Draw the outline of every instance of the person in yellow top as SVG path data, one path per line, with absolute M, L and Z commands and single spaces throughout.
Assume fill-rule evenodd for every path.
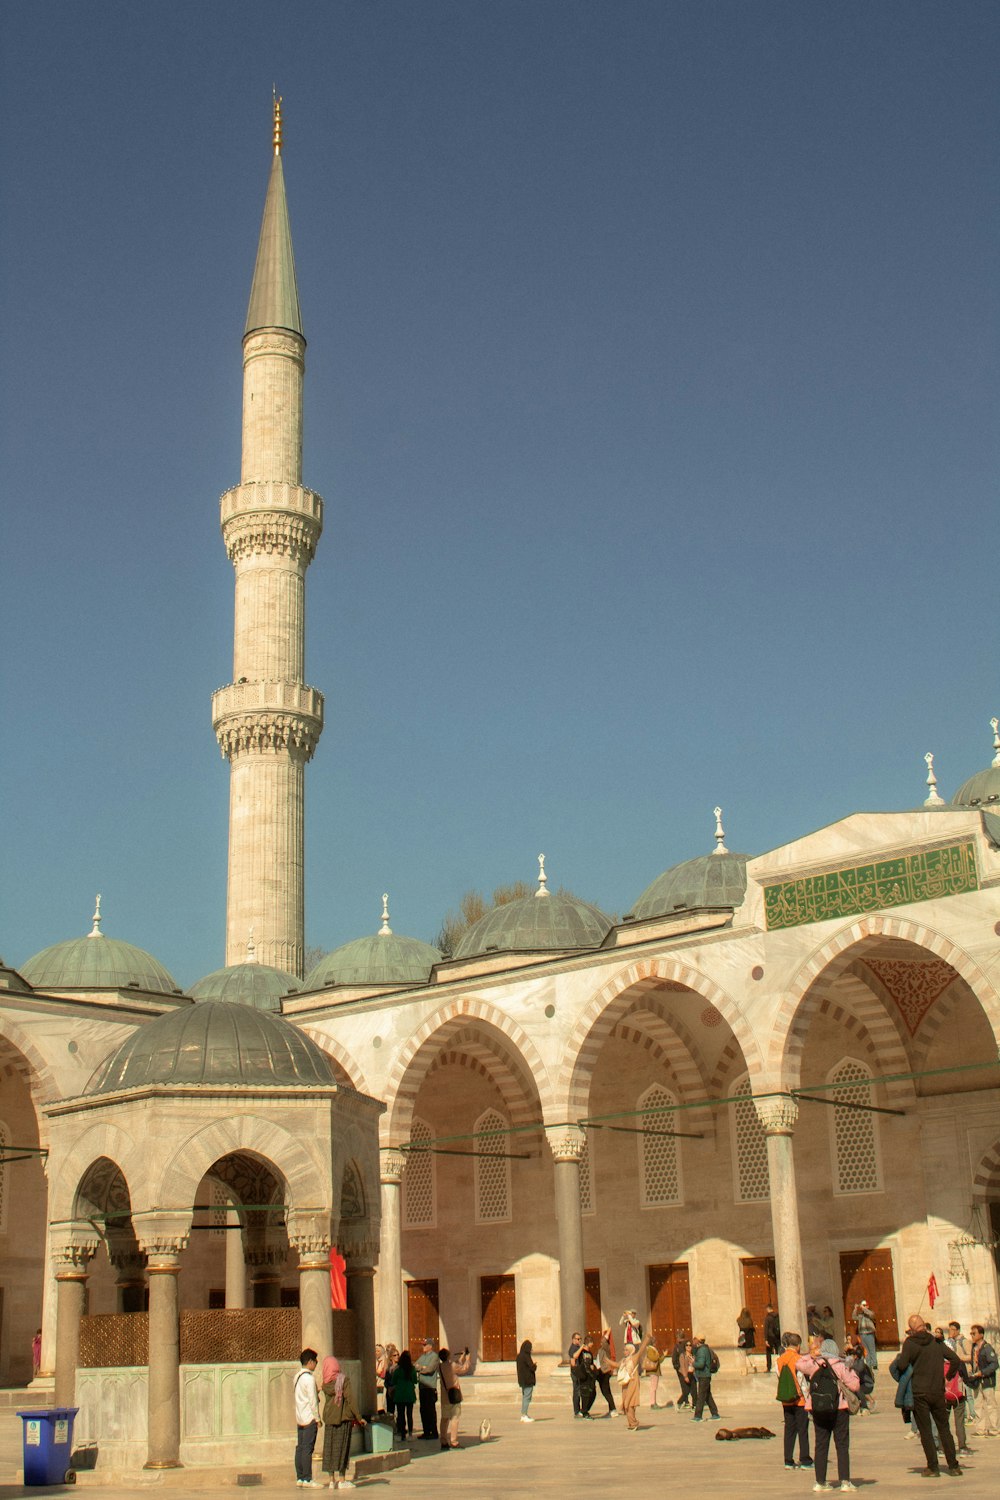
M 801 1353 L 801 1336 L 796 1332 L 786 1332 L 781 1339 L 783 1348 L 777 1362 L 777 1376 L 778 1380 L 777 1399 L 783 1404 L 784 1424 L 784 1468 L 789 1469 L 812 1467 L 809 1445 L 809 1429 L 808 1414 L 797 1376 L 796 1365 Z M 796 1436 L 798 1440 L 799 1458 L 797 1465 L 794 1459 Z

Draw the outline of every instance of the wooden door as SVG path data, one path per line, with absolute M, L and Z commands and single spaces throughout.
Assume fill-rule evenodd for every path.
M 853 1252 L 841 1252 L 840 1260 L 845 1326 L 852 1333 L 855 1329 L 853 1309 L 862 1300 L 867 1301 L 876 1320 L 876 1347 L 898 1348 L 899 1342 L 891 1250 L 873 1250 Z
M 764 1347 L 764 1324 L 768 1302 L 777 1310 L 777 1291 L 774 1259 L 769 1257 L 755 1257 L 741 1259 L 744 1305 L 750 1309 L 755 1329 L 755 1348 L 761 1351 Z M 738 1336 L 734 1317 L 732 1337 L 735 1342 Z
M 692 1335 L 692 1323 L 688 1267 L 687 1263 L 672 1263 L 647 1267 L 650 1311 L 650 1330 L 654 1342 L 661 1351 L 668 1353 L 679 1338 L 689 1339 Z
M 482 1361 L 514 1361 L 517 1353 L 517 1341 L 515 1299 L 515 1279 L 513 1275 L 481 1277 L 482 1339 Z
M 598 1269 L 592 1268 L 584 1271 L 584 1298 L 585 1320 L 585 1335 L 595 1340 L 595 1349 L 600 1341 L 603 1325 L 601 1302 L 600 1273 Z
M 410 1354 L 415 1360 L 423 1352 L 422 1342 L 425 1337 L 433 1339 L 436 1348 L 440 1333 L 438 1279 L 406 1282 L 407 1304 L 407 1337 Z

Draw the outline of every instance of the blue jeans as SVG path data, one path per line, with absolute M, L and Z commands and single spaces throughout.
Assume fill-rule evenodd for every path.
M 534 1386 L 521 1387 L 521 1415 L 524 1416 L 528 1415 L 528 1410 L 530 1406 L 534 1391 Z
M 860 1339 L 866 1353 L 866 1360 L 872 1370 L 877 1370 L 878 1366 L 875 1333 L 860 1333 Z
M 312 1464 L 318 1429 L 318 1425 L 315 1421 L 297 1428 L 297 1441 L 295 1455 L 296 1480 L 312 1480 Z

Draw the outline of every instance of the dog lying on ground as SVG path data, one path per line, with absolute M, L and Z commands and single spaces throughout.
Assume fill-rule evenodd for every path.
M 716 1441 L 728 1441 L 746 1439 L 766 1439 L 773 1438 L 777 1435 L 765 1427 L 751 1426 L 732 1429 L 723 1428 L 716 1431 L 715 1435 Z

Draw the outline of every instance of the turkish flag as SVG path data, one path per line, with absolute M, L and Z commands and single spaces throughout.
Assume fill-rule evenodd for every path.
M 927 1291 L 930 1307 L 932 1311 L 939 1296 L 939 1289 L 934 1274 L 931 1273 L 927 1286 Z
M 331 1307 L 335 1310 L 344 1310 L 347 1306 L 346 1292 L 347 1288 L 346 1277 L 346 1261 L 334 1246 L 329 1251 L 331 1294 Z

